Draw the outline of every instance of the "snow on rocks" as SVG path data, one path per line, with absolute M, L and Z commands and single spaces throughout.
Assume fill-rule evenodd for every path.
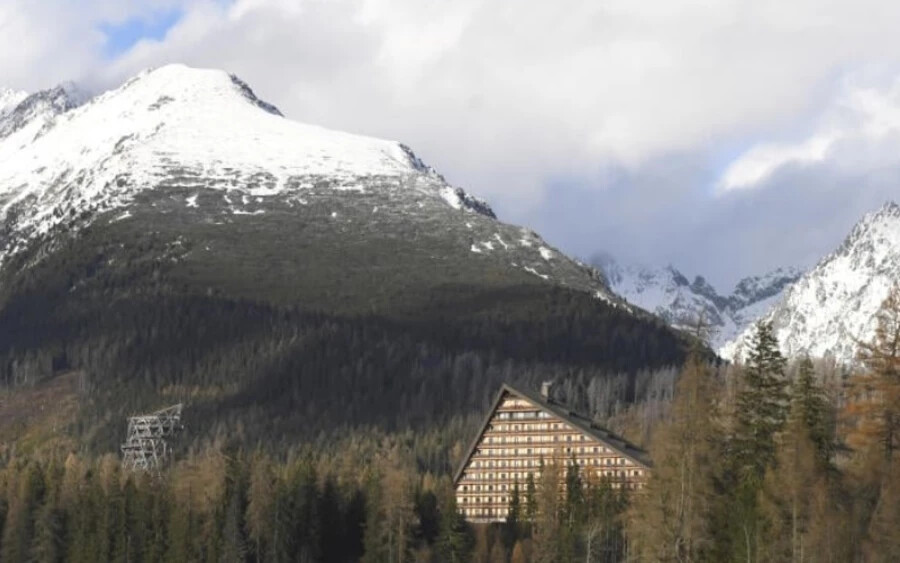
M 808 354 L 813 357 L 830 357 L 840 362 L 853 363 L 857 350 L 857 342 L 872 339 L 875 327 L 874 317 L 890 289 L 900 278 L 900 206 L 890 201 L 876 212 L 868 214 L 858 223 L 841 246 L 795 283 L 763 318 L 773 323 L 775 335 L 784 354 L 794 357 Z M 752 337 L 752 326 L 721 347 L 720 354 L 728 359 L 744 359 Z

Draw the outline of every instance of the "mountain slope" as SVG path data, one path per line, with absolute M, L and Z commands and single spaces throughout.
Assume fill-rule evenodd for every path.
M 103 448 L 112 447 L 123 415 L 180 400 L 190 403 L 191 426 L 209 437 L 241 427 L 243 440 L 306 438 L 343 425 L 377 425 L 389 428 L 438 423 L 478 408 L 502 380 L 531 382 L 574 374 L 590 378 L 675 364 L 683 358 L 684 338 L 648 314 L 633 310 L 610 292 L 601 274 L 563 255 L 530 230 L 500 222 L 484 202 L 451 185 L 403 145 L 292 122 L 254 95 L 246 84 L 225 73 L 174 65 L 150 71 L 103 95 L 85 101 L 68 87 L 33 94 L 0 118 L 0 294 L 0 380 L 8 386 L 34 385 L 63 373 L 77 373 L 82 409 L 72 431 Z
M 806 354 L 815 357 L 830 357 L 843 362 L 850 362 L 855 358 L 857 341 L 871 339 L 874 329 L 874 316 L 893 284 L 900 280 L 900 206 L 890 201 L 879 210 L 865 216 L 856 226 L 838 249 L 821 260 L 818 265 L 793 285 L 783 298 L 764 318 L 774 324 L 775 332 L 783 352 L 794 357 Z M 739 359 L 743 357 L 752 336 L 752 327 L 723 347 L 721 353 L 726 357 Z
M 788 268 L 775 270 L 765 275 L 749 277 L 740 281 L 730 295 L 722 296 L 700 275 L 691 281 L 673 266 L 655 269 L 632 265 L 622 266 L 609 256 L 596 257 L 594 262 L 605 274 L 613 291 L 627 301 L 655 314 L 664 319 L 673 326 L 682 327 L 701 314 L 713 331 L 712 340 L 713 347 L 717 348 L 729 341 L 760 317 L 780 298 L 784 290 L 800 277 L 799 271 Z
M 0 265 L 9 255 L 59 226 L 82 228 L 89 217 L 118 210 L 120 219 L 129 219 L 128 210 L 144 190 L 167 191 L 168 199 L 228 223 L 240 215 L 266 213 L 269 204 L 313 215 L 326 214 L 339 225 L 363 226 L 403 220 L 403 215 L 438 220 L 444 237 L 450 233 L 465 252 L 499 261 L 529 277 L 554 281 L 610 297 L 599 276 L 546 245 L 534 232 L 498 223 L 488 205 L 452 186 L 399 143 L 347 134 L 289 121 L 272 106 L 259 100 L 243 82 L 222 72 L 173 65 L 150 71 L 79 107 L 62 87 L 27 98 L 0 122 L 0 131 L 9 131 L 0 146 L 0 205 L 5 236 L 0 247 Z

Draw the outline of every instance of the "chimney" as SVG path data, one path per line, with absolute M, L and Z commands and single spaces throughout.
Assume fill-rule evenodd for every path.
M 541 386 L 541 395 L 545 401 L 550 402 L 551 399 L 552 381 L 544 381 Z

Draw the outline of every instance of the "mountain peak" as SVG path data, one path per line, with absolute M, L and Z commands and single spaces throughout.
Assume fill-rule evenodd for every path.
M 28 96 L 27 92 L 10 89 L 4 87 L 0 87 L 0 115 L 1 115 L 12 109 Z
M 783 268 L 762 276 L 755 276 L 741 281 L 730 295 L 722 295 L 702 276 L 695 276 L 692 282 L 673 265 L 655 269 L 642 266 L 621 266 L 608 254 L 597 254 L 591 261 L 604 272 L 612 289 L 628 301 L 656 314 L 676 326 L 683 326 L 698 315 L 704 317 L 713 330 L 713 345 L 718 346 L 730 340 L 765 312 L 800 275 L 797 269 Z
M 222 70 L 192 67 L 179 63 L 174 63 L 145 70 L 128 81 L 116 91 L 127 91 L 140 92 L 183 103 L 199 102 L 219 98 L 232 98 L 236 95 L 251 104 L 271 114 L 279 116 L 284 116 L 275 106 L 258 98 L 248 84 L 235 75 Z
M 881 215 L 900 216 L 900 204 L 899 204 L 892 200 L 888 200 L 882 207 L 876 215 Z
M 792 285 L 783 298 L 764 318 L 773 323 L 782 351 L 789 356 L 809 355 L 815 357 L 829 356 L 843 362 L 852 362 L 855 356 L 858 342 L 870 339 L 873 333 L 875 315 L 888 292 L 900 277 L 900 206 L 891 201 L 862 218 L 837 250 L 824 258 L 809 272 Z M 752 336 L 752 330 L 748 330 L 722 348 L 721 353 L 724 357 L 742 359 Z

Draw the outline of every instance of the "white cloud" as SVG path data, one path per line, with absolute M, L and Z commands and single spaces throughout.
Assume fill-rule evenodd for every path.
M 797 187 L 797 181 L 828 183 L 829 203 L 873 185 L 865 205 L 887 192 L 887 177 L 867 183 L 859 175 L 894 166 L 900 117 L 896 82 L 861 79 L 859 70 L 875 63 L 886 69 L 900 69 L 900 2 L 885 0 L 593 0 L 213 0 L 84 0 L 0 0 L 0 54 L 0 84 L 30 90 L 71 78 L 110 87 L 143 68 L 175 61 L 233 71 L 291 118 L 346 130 L 404 141 L 452 181 L 488 198 L 504 217 L 562 233 L 558 243 L 585 253 L 621 232 L 618 241 L 648 259 L 705 240 L 771 240 L 764 226 L 729 237 L 679 236 L 685 222 L 707 225 L 717 217 L 767 217 L 766 211 L 749 205 L 771 205 L 766 190 L 735 189 L 766 185 L 783 192 L 816 193 L 812 185 Z M 184 16 L 161 41 L 145 40 L 112 62 L 104 58 L 99 23 L 122 20 L 178 4 Z M 717 155 L 759 140 L 719 175 L 713 168 Z M 581 198 L 570 209 L 559 208 L 565 186 L 576 181 Z M 564 211 L 584 217 L 576 232 L 567 232 L 574 222 Z M 653 234 L 666 223 L 665 245 Z M 710 185 L 730 197 L 710 197 Z M 716 265 L 718 247 L 705 254 Z M 810 239 L 804 253 L 819 243 Z M 659 261 L 680 260 L 672 254 Z
M 832 132 L 831 134 L 818 134 L 800 143 L 794 144 L 777 144 L 773 143 L 756 146 L 748 150 L 735 161 L 731 163 L 716 186 L 720 192 L 754 187 L 769 177 L 782 166 L 793 164 L 803 165 L 823 161 L 838 136 Z
M 847 2 L 730 0 L 717 2 L 657 0 L 526 2 L 519 0 L 305 0 L 237 0 L 231 4 L 197 1 L 185 6 L 185 17 L 163 41 L 144 41 L 104 71 L 110 84 L 144 67 L 174 61 L 235 71 L 290 116 L 328 126 L 404 140 L 451 178 L 517 212 L 538 203 L 547 196 L 546 180 L 563 174 L 591 175 L 609 163 L 634 169 L 666 154 L 706 150 L 718 143 L 774 133 L 828 95 L 838 70 L 896 51 L 900 63 L 900 38 L 891 22 L 900 21 L 900 4 L 878 1 Z M 831 143 L 826 136 L 802 145 L 764 146 L 735 165 L 732 181 L 749 185 L 788 161 L 823 158 Z
M 850 76 L 844 82 L 843 90 L 815 121 L 812 130 L 805 139 L 791 143 L 762 143 L 748 149 L 729 165 L 715 186 L 720 193 L 743 189 L 764 187 L 773 176 L 788 167 L 810 167 L 826 163 L 829 167 L 860 175 L 874 168 L 897 163 L 900 159 L 894 155 L 900 153 L 900 78 L 894 78 L 885 85 L 883 80 L 875 80 L 875 85 L 860 83 L 870 81 L 871 77 Z

